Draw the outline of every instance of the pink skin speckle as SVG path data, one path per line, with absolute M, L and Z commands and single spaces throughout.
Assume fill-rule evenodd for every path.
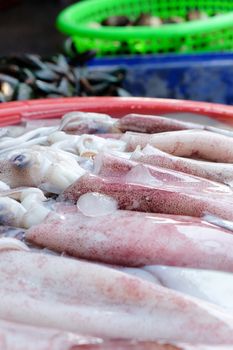
M 133 131 L 143 133 L 148 133 L 148 134 L 165 132 L 170 131 L 184 130 L 191 129 L 203 129 L 203 126 L 197 124 L 184 122 L 173 119 L 170 119 L 166 117 L 156 116 L 151 115 L 129 114 L 119 119 L 116 125 L 122 132 L 129 131 Z
M 147 134 L 134 133 L 128 132 L 122 136 L 122 140 L 127 143 L 127 151 L 134 151 L 138 145 L 144 147 L 149 144 L 163 151 L 177 156 L 199 158 L 215 162 L 232 163 L 233 161 L 233 139 L 224 135 L 212 132 L 200 130 L 184 130 L 180 131 L 175 131 L 149 135 Z
M 233 272 L 233 258 L 232 254 L 233 236 L 225 230 L 204 222 L 200 219 L 196 218 L 126 211 L 119 210 L 106 216 L 90 217 L 84 215 L 76 209 L 76 212 L 67 212 L 65 208 L 62 215 L 66 219 L 60 220 L 56 214 L 50 214 L 43 223 L 32 227 L 26 232 L 26 238 L 32 242 L 59 252 L 65 252 L 74 256 L 100 262 L 130 266 L 139 266 L 156 264 L 163 265 L 169 265 L 216 269 Z
M 233 220 L 233 196 L 227 196 L 227 200 L 221 195 L 206 193 L 191 193 L 183 188 L 161 184 L 156 185 L 138 184 L 125 181 L 124 177 L 110 178 L 105 178 L 98 176 L 87 174 L 82 177 L 64 191 L 60 198 L 63 200 L 69 200 L 75 203 L 81 195 L 90 192 L 97 192 L 111 196 L 117 200 L 120 209 L 133 210 L 147 212 L 194 216 L 200 217 L 207 213 L 219 216 L 224 219 Z
M 127 274 L 105 266 L 67 258 L 47 255 L 43 263 L 44 268 L 41 270 L 39 261 L 44 255 L 38 253 L 19 251 L 6 251 L 0 253 L 0 278 L 1 290 L 0 319 L 32 326 L 44 327 L 83 334 L 90 334 L 94 336 L 113 339 L 148 341 L 162 340 L 168 343 L 179 342 L 211 344 L 231 344 L 233 340 L 233 317 L 209 304 Z M 13 280 L 9 278 L 5 278 L 10 270 L 20 266 L 20 270 Z M 19 283 L 23 278 L 26 282 L 24 287 Z M 31 288 L 31 284 L 37 291 L 36 295 Z M 49 284 L 44 283 L 51 280 Z
M 109 153 L 101 152 L 95 156 L 94 161 L 94 172 L 99 175 L 102 176 L 112 176 L 114 177 L 121 176 L 128 173 L 133 167 L 136 163 L 123 158 L 118 157 L 111 154 Z
M 229 187 L 216 182 L 210 181 L 200 177 L 194 176 L 177 171 L 175 171 L 179 169 L 172 170 L 164 168 L 159 165 L 148 163 L 150 164 L 143 164 L 144 168 L 158 181 L 162 182 L 164 187 L 169 187 L 181 192 L 181 187 L 186 191 L 193 193 L 197 193 L 206 194 L 207 192 L 211 195 L 215 194 L 221 194 L 221 198 L 226 198 L 227 196 L 230 200 L 232 196 L 232 191 Z M 103 152 L 102 152 L 95 156 L 94 162 L 95 166 L 95 174 L 100 176 L 107 177 L 117 177 L 121 178 L 126 175 L 129 171 L 133 169 L 139 164 L 138 161 L 130 160 L 119 157 L 118 156 Z M 160 153 L 162 151 L 156 150 Z
M 224 163 L 208 162 L 192 159 L 179 157 L 171 155 L 167 153 L 161 151 L 151 146 L 148 146 L 149 154 L 146 149 L 141 152 L 141 154 L 137 154 L 133 155 L 133 159 L 138 162 L 145 164 L 149 164 L 153 166 L 160 166 L 160 167 L 182 172 L 221 183 L 228 184 L 232 185 L 233 181 L 233 165 L 228 163 Z

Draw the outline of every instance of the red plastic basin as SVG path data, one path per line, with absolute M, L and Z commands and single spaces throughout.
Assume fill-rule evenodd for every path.
M 109 114 L 114 117 L 120 117 L 129 113 L 153 114 L 161 115 L 169 113 L 193 113 L 208 116 L 228 124 L 233 124 L 233 106 L 201 102 L 150 98 L 142 98 L 132 97 L 128 98 L 114 97 L 74 97 L 70 98 L 46 99 L 4 103 L 0 104 L 0 126 L 3 126 L 17 124 L 28 119 L 57 118 L 61 117 L 66 113 L 70 111 L 85 111 L 105 113 Z

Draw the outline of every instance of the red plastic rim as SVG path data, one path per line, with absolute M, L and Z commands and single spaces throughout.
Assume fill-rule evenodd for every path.
M 126 114 L 131 113 L 150 114 L 161 115 L 169 113 L 193 113 L 208 116 L 228 124 L 233 124 L 233 106 L 229 106 L 218 104 L 191 101 L 149 98 L 142 98 L 132 97 L 128 98 L 114 97 L 74 97 L 70 98 L 46 99 L 4 103 L 0 104 L 0 126 L 13 125 L 29 119 L 56 118 L 60 118 L 66 113 L 72 111 L 86 111 L 103 113 L 107 113 L 114 117 L 120 117 Z

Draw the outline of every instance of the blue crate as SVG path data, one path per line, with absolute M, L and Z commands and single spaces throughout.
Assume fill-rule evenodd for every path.
M 163 55 L 155 56 L 153 55 L 145 56 L 106 58 L 100 58 L 92 60 L 89 65 L 91 68 L 109 70 L 119 66 L 127 69 L 127 75 L 124 87 L 134 96 L 167 98 L 182 99 L 211 102 L 221 103 L 233 105 L 233 53 L 216 53 L 217 54 L 181 55 Z

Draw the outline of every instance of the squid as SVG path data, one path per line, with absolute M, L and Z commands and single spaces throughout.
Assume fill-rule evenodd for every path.
M 42 191 L 36 188 L 22 188 L 24 189 L 7 190 L 0 193 L 0 224 L 8 226 L 26 228 L 31 226 L 42 221 L 50 212 L 53 201 L 48 201 L 44 195 Z M 15 234 L 21 234 L 16 231 Z M 11 230 L 8 231 L 11 232 Z M 14 229 L 13 232 L 14 235 Z
M 155 213 L 159 213 L 181 215 L 185 215 L 197 217 L 201 217 L 206 213 L 214 215 L 227 220 L 233 220 L 233 209 L 232 190 L 225 195 L 206 190 L 194 192 L 191 180 L 189 184 L 190 188 L 187 189 L 171 182 L 166 183 L 164 178 L 155 176 L 146 168 L 142 165 L 136 165 L 127 174 L 116 177 L 106 177 L 86 173 L 65 190 L 59 197 L 60 200 L 68 200 L 75 203 L 80 196 L 89 192 L 97 192 L 108 195 L 117 200 L 119 209 L 131 210 Z
M 225 163 L 208 162 L 204 161 L 196 160 L 188 158 L 184 158 L 171 155 L 149 145 L 148 145 L 141 151 L 137 150 L 132 154 L 131 159 L 144 164 L 148 164 L 153 165 L 186 173 L 218 182 L 223 183 L 232 187 L 233 183 L 233 164 Z
M 119 133 L 127 131 L 133 131 L 149 133 L 154 133 L 158 132 L 180 130 L 192 129 L 199 128 L 197 129 L 203 128 L 202 126 L 194 123 L 181 122 L 177 120 L 168 118 L 151 115 L 130 114 L 118 119 L 111 118 L 109 115 L 104 114 L 80 112 L 71 112 L 63 116 L 62 121 L 60 125 L 60 130 L 64 130 L 68 132 L 74 132 L 75 134 L 90 133 L 88 134 L 97 133 L 113 133 L 111 132 Z
M 150 134 L 153 133 L 175 132 L 171 139 L 169 134 L 165 134 L 169 137 L 169 144 L 164 143 L 161 135 L 149 135 L 150 143 L 154 142 L 159 144 L 163 147 L 174 148 L 170 142 L 176 144 L 181 142 L 187 145 L 187 135 L 192 135 L 192 140 L 199 142 L 203 137 L 214 141 L 205 140 L 205 143 L 211 147 L 210 143 L 222 139 L 222 143 L 228 137 L 232 138 L 233 132 L 231 131 L 193 123 L 182 122 L 178 120 L 156 116 L 129 114 L 118 120 L 104 114 L 77 112 L 72 112 L 65 115 L 58 125 L 50 124 L 31 130 L 34 124 L 26 128 L 24 132 L 18 136 L 7 129 L 2 129 L 0 141 L 0 156 L 2 157 L 8 152 L 17 149 L 19 144 L 23 148 L 27 148 L 36 145 L 42 145 L 49 146 L 51 139 L 48 135 L 55 134 L 61 134 L 66 135 L 66 142 L 60 143 L 59 146 L 75 148 L 77 152 L 79 145 L 79 135 L 87 137 L 89 136 L 84 134 L 91 134 L 96 133 L 105 138 L 119 139 L 122 148 L 125 141 L 130 144 L 126 147 L 135 149 L 135 143 L 143 144 L 147 138 L 145 134 L 127 133 L 120 138 L 122 131 L 137 131 L 141 133 L 146 132 Z M 188 153 L 198 155 L 199 151 L 194 148 Z M 101 143 L 100 138 L 92 134 L 95 139 L 95 144 Z M 72 146 L 67 145 L 69 140 Z M 107 142 L 111 143 L 111 139 Z M 77 135 L 70 135 L 74 133 Z
M 25 232 L 25 238 L 32 243 L 61 253 L 65 252 L 76 257 L 92 260 L 98 262 L 124 266 L 165 265 L 213 269 L 233 272 L 233 256 L 232 252 L 233 240 L 232 232 L 208 223 L 201 219 L 174 215 L 150 214 L 117 209 L 117 203 L 111 198 L 95 193 L 87 193 L 78 200 L 77 207 L 71 206 L 57 205 L 55 213 L 51 212 L 42 222 L 32 226 Z
M 179 267 L 161 266 L 154 266 L 146 266 L 139 268 L 118 268 L 122 271 L 160 285 L 195 297 L 218 305 L 233 314 L 233 274 L 210 270 L 204 270 Z
M 13 226 L 9 226 L 5 225 L 3 226 L 1 222 L 0 227 L 0 238 L 5 237 L 10 237 L 15 238 L 19 240 L 24 240 L 25 232 L 23 228 L 21 228 Z
M 86 159 L 95 155 L 100 151 L 106 149 L 110 150 L 123 151 L 125 146 L 121 140 L 115 140 L 105 139 L 91 135 L 84 135 L 80 136 L 72 135 L 67 135 L 62 132 L 54 132 L 46 138 L 50 146 L 44 146 L 34 145 L 30 147 L 22 148 L 14 150 L 4 153 L 4 157 L 0 158 L 0 184 L 3 182 L 12 188 L 23 186 L 33 187 L 37 187 L 51 193 L 59 194 L 87 171 L 79 165 Z M 78 144 L 76 139 L 78 137 Z M 81 158 L 77 154 L 82 156 Z
M 45 119 L 31 119 L 30 116 L 28 120 L 27 116 L 26 113 L 25 113 L 21 120 L 21 123 L 19 124 L 0 128 L 0 138 L 6 137 L 11 138 L 15 138 L 21 136 L 26 133 L 31 131 L 37 129 L 37 131 L 34 135 L 38 135 L 38 128 L 40 136 L 42 136 L 41 133 L 42 128 L 50 127 L 52 126 L 56 127 L 56 128 L 48 130 L 48 133 L 58 129 L 58 125 L 60 125 L 61 119 L 59 118 Z
M 150 134 L 171 131 L 185 130 L 194 129 L 204 129 L 204 126 L 195 123 L 185 122 L 170 118 L 166 117 L 150 115 L 134 114 L 128 114 L 117 121 L 116 125 L 122 132 L 131 131 Z
M 2 350 L 72 350 L 195 350 L 223 350 L 222 346 L 191 345 L 189 344 L 167 344 L 163 342 L 144 342 L 121 340 L 113 341 L 105 340 L 101 338 L 79 335 L 79 334 L 46 328 L 28 326 L 26 325 L 0 320 L 0 346 Z M 224 349 L 230 350 L 230 346 L 224 346 Z
M 96 121 L 100 128 L 99 132 L 105 132 L 105 128 L 104 124 L 114 124 L 116 120 L 112 121 L 111 117 L 103 115 L 97 115 L 94 113 L 90 113 L 76 112 L 74 118 L 73 113 L 70 113 L 63 118 L 58 126 L 46 126 L 27 131 L 19 136 L 5 136 L 4 131 L 0 141 L 0 158 L 4 159 L 9 152 L 19 149 L 19 144 L 21 148 L 30 148 L 35 145 L 39 146 L 51 146 L 65 150 L 67 150 L 72 153 L 82 155 L 82 152 L 87 148 L 95 154 L 101 149 L 108 148 L 116 148 L 122 150 L 126 147 L 124 141 L 115 139 L 114 128 L 109 128 L 109 133 L 113 135 L 114 138 L 102 139 L 104 138 L 93 135 L 85 135 L 84 131 L 91 133 L 91 129 L 95 127 Z M 72 129 L 74 123 L 72 119 L 75 119 L 75 125 L 76 131 L 79 130 L 78 135 L 69 134 L 68 130 Z M 52 145 L 55 143 L 56 141 L 56 145 Z
M 201 130 L 205 130 L 221 134 L 226 136 L 233 137 L 233 132 L 230 130 L 215 127 L 207 125 L 203 125 L 198 123 L 194 123 L 183 121 L 178 120 L 174 118 L 170 118 L 166 117 L 150 115 L 132 114 L 128 114 L 117 121 L 116 125 L 122 132 L 131 131 L 150 134 L 157 133 L 173 131 L 188 130 L 194 130 L 196 129 Z
M 5 160 L 0 160 L 0 180 L 12 188 L 23 186 L 37 187 L 49 192 L 57 194 L 61 193 L 66 188 L 86 172 L 78 163 L 75 156 L 67 152 L 61 150 L 53 149 L 49 147 L 33 146 L 33 147 L 10 152 Z
M 8 321 L 0 320 L 0 346 L 1 350 L 77 350 L 155 350 L 189 350 L 193 349 L 193 346 L 185 344 L 174 345 L 170 344 L 164 344 L 161 342 L 140 342 L 127 340 L 111 341 L 96 337 L 84 336 L 77 334 L 48 328 L 34 327 Z M 214 346 L 214 350 L 219 348 Z M 199 345 L 197 349 L 199 349 Z
M 144 134 L 140 133 L 126 132 L 120 139 L 127 143 L 126 151 L 134 151 L 139 146 L 144 147 L 148 144 L 159 149 L 160 150 L 176 156 L 198 158 L 214 162 L 231 163 L 233 162 L 233 138 L 208 131 L 198 130 L 184 130 L 180 131 L 167 132 L 156 134 Z
M 0 346 L 1 350 L 70 350 L 88 349 L 89 345 L 90 347 L 103 343 L 102 339 L 97 338 L 93 337 L 84 336 L 59 330 L 47 328 L 35 327 L 31 326 L 3 320 L 0 320 Z
M 76 111 L 78 112 L 71 112 L 64 115 L 59 126 L 59 130 L 63 130 L 69 133 L 82 134 L 110 133 L 113 133 L 117 131 L 116 127 L 113 125 L 117 122 L 107 114 L 93 113 L 82 112 Z
M 112 138 L 107 138 L 99 137 L 95 135 L 88 135 L 84 134 L 80 136 L 76 135 L 70 135 L 60 131 L 61 132 L 56 132 L 52 134 L 47 138 L 48 144 L 50 144 L 52 148 L 59 149 L 70 152 L 83 157 L 91 157 L 97 154 L 101 151 L 105 150 L 120 151 L 124 151 L 126 146 L 124 141 L 115 138 L 111 139 Z
M 83 136 L 68 135 L 68 137 L 80 137 L 79 144 L 78 153 L 84 157 L 79 157 L 72 152 L 76 152 L 68 139 L 63 139 L 64 135 L 57 132 L 49 136 L 52 146 L 33 146 L 30 148 L 22 149 L 10 152 L 4 159 L 0 160 L 0 181 L 4 182 L 12 188 L 23 186 L 35 186 L 50 193 L 59 194 L 72 184 L 88 171 L 92 171 L 92 160 L 86 157 L 95 156 L 102 153 L 104 149 L 112 152 L 117 155 L 123 156 L 128 158 L 132 155 L 122 152 L 124 145 L 120 140 L 106 140 L 99 138 L 95 139 L 95 135 Z M 163 169 L 159 167 L 155 168 L 151 167 L 150 170 L 160 177 L 162 177 L 162 183 L 168 181 L 163 179 L 175 179 L 181 178 L 180 183 L 188 188 L 192 182 L 191 188 L 196 187 L 204 186 L 206 191 L 208 185 L 211 192 L 215 191 L 219 192 L 230 193 L 226 186 L 210 182 L 176 172 Z M 67 151 L 60 149 L 61 143 Z M 134 164 L 129 162 L 128 168 Z M 64 146 L 67 141 L 68 143 Z
M 22 250 L 6 249 L 2 245 L 3 237 L 0 241 L 0 318 L 10 322 L 14 322 L 39 327 L 45 327 L 97 337 L 112 339 L 133 339 L 141 341 L 156 341 L 189 343 L 193 344 L 220 345 L 233 343 L 233 318 L 231 314 L 211 304 L 169 289 L 142 279 L 108 267 L 87 262 Z
M 208 193 L 210 197 L 213 194 L 222 194 L 222 198 L 232 197 L 232 189 L 225 185 L 198 177 L 183 173 L 179 171 L 162 168 L 162 167 L 143 163 L 143 166 L 138 166 L 139 162 L 138 162 L 128 158 L 132 158 L 131 154 L 127 154 L 126 152 L 108 152 L 104 151 L 95 156 L 93 160 L 93 164 L 89 166 L 93 174 L 105 177 L 121 177 L 126 176 L 131 170 L 131 175 L 133 171 L 137 166 L 138 171 L 134 172 L 134 181 L 141 182 L 153 182 L 153 178 L 154 176 L 154 181 L 170 188 L 177 188 L 178 192 L 182 188 L 191 193 Z M 139 174 L 139 178 L 135 175 Z
M 230 350 L 233 344 L 233 283 L 231 274 L 233 270 L 233 219 L 232 174 L 233 147 L 232 132 L 225 130 L 153 116 L 128 115 L 119 120 L 101 114 L 76 112 L 64 116 L 60 123 L 40 127 L 35 130 L 0 130 L 0 226 L 0 251 L 0 348 L 6 350 L 56 350 L 100 349 L 111 350 L 137 349 L 153 350 Z
M 0 138 L 0 157 L 3 157 L 5 153 L 19 148 L 19 144 L 21 148 L 28 147 L 26 148 L 30 147 L 34 145 L 41 145 L 46 144 L 48 135 L 49 135 L 57 130 L 57 127 L 52 126 L 50 127 L 43 127 L 31 130 L 16 137 L 14 136 L 7 136 Z
M 116 139 L 120 139 L 122 136 L 122 134 L 118 133 L 99 133 L 97 136 L 104 138 Z
M 156 133 L 169 131 L 188 130 L 197 129 L 202 130 L 206 130 L 232 137 L 233 135 L 232 131 L 215 127 L 202 125 L 201 124 L 182 121 L 172 118 L 152 115 L 132 114 L 126 115 L 119 119 L 115 119 L 106 114 L 80 112 L 78 111 L 65 114 L 62 119 L 59 128 L 69 133 L 81 134 L 86 133 L 90 134 L 111 133 L 119 133 L 127 131 L 133 131 L 145 133 Z
M 110 350 L 132 350 L 130 349 L 137 350 L 231 350 L 231 346 L 226 345 L 220 346 L 212 345 L 214 346 L 199 344 L 200 345 L 183 344 L 185 343 L 179 344 L 170 344 L 162 342 L 137 342 L 133 341 L 129 342 L 121 341 L 115 341 L 113 342 L 105 342 L 102 344 L 85 346 L 72 349 L 73 350 Z
M 154 264 L 158 264 L 207 268 L 233 272 L 233 259 L 231 248 L 233 241 L 232 232 L 197 218 L 170 215 L 148 214 L 144 213 L 118 210 L 118 204 L 113 198 L 95 193 L 89 193 L 80 197 L 76 206 L 64 203 L 47 202 L 39 189 L 24 189 L 10 192 L 11 196 L 21 200 L 21 202 L 9 197 L 0 197 L 1 208 L 0 212 L 1 224 L 10 225 L 2 229 L 2 236 L 13 237 L 26 241 L 35 246 L 41 246 L 59 253 L 67 253 L 76 257 L 88 259 L 106 263 L 133 266 L 140 266 Z

